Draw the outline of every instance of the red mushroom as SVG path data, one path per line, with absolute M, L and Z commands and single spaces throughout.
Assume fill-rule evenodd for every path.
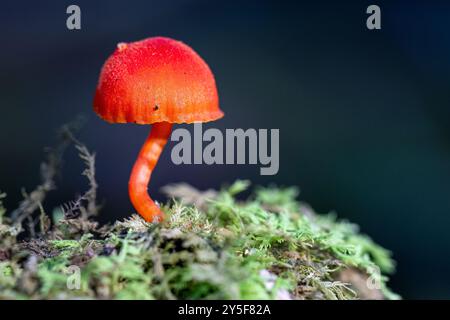
M 183 123 L 206 122 L 216 120 L 222 117 L 223 113 L 219 108 L 217 90 L 213 74 L 202 58 L 188 46 L 181 42 L 172 39 L 160 37 L 155 37 L 132 43 L 122 43 L 118 44 L 116 51 L 109 57 L 102 68 L 94 99 L 94 110 L 103 119 L 111 123 L 124 123 L 153 124 L 151 131 L 141 150 L 132 170 L 129 182 L 129 197 L 135 209 L 146 221 L 153 222 L 163 221 L 163 214 L 160 209 L 149 196 L 147 191 L 152 172 L 170 135 L 173 123 Z

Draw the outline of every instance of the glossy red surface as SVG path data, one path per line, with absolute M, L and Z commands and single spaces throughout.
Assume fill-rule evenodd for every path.
M 130 43 L 119 43 L 115 51 L 107 60 L 102 68 L 94 100 L 94 108 L 97 114 L 106 121 L 113 123 L 128 123 L 149 124 L 159 122 L 182 123 L 205 122 L 221 118 L 223 114 L 219 107 L 217 90 L 214 77 L 209 67 L 197 53 L 184 43 L 169 38 L 156 37 Z

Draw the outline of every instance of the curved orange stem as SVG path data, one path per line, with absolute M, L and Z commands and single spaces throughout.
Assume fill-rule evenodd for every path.
M 149 196 L 148 191 L 148 185 L 153 171 L 165 145 L 170 135 L 172 127 L 172 123 L 163 122 L 154 124 L 148 137 L 141 149 L 137 159 L 132 170 L 129 182 L 129 196 L 132 203 L 137 212 L 148 222 L 159 222 L 163 220 L 164 216 L 160 209 Z

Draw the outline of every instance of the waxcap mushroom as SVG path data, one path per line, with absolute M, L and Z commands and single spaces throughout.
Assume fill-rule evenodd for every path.
M 106 61 L 101 72 L 94 100 L 94 109 L 99 116 L 110 123 L 127 123 L 150 124 L 159 122 L 180 123 L 206 122 L 216 120 L 223 116 L 223 112 L 219 109 L 217 89 L 214 77 L 209 67 L 197 53 L 182 42 L 162 37 L 156 37 L 130 43 L 119 43 L 116 50 Z
M 170 135 L 173 123 L 189 123 L 214 121 L 224 116 L 219 107 L 217 90 L 214 77 L 209 67 L 195 51 L 183 43 L 169 38 L 159 37 L 154 37 L 140 41 L 129 43 L 119 43 L 116 50 L 106 61 L 101 71 L 94 99 L 94 110 L 103 119 L 111 123 L 124 123 L 153 124 L 150 134 L 142 147 L 132 170 L 129 181 L 129 193 L 130 199 L 137 212 L 148 222 L 160 222 L 164 216 L 157 204 L 148 195 L 148 185 L 153 170 Z

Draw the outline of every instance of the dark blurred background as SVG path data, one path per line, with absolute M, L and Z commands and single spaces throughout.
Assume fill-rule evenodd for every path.
M 105 202 L 103 219 L 110 220 L 127 216 L 133 211 L 127 195 L 128 176 L 136 156 L 149 130 L 148 126 L 107 124 L 96 116 L 92 109 L 92 98 L 101 66 L 118 42 L 133 41 L 156 35 L 172 37 L 190 45 L 206 60 L 215 74 L 222 108 L 227 116 L 209 126 L 224 128 L 280 128 L 280 170 L 277 176 L 259 176 L 259 166 L 175 166 L 169 161 L 170 153 L 166 150 L 152 179 L 150 190 L 158 199 L 164 199 L 156 190 L 168 183 L 185 181 L 201 189 L 220 186 L 239 178 L 251 179 L 255 184 L 297 185 L 301 190 L 300 200 L 308 202 L 320 212 L 336 211 L 340 217 L 358 223 L 363 231 L 394 252 L 399 267 L 390 285 L 405 298 L 450 298 L 450 89 L 450 3 L 446 1 L 315 1 L 307 2 L 206 0 L 150 1 L 106 1 L 3 1 L 0 13 L 1 46 L 0 189 L 8 193 L 7 206 L 12 210 L 21 198 L 21 188 L 30 191 L 39 181 L 39 163 L 44 157 L 44 147 L 54 144 L 57 127 L 83 113 L 89 120 L 77 136 L 97 153 L 97 175 L 100 197 Z M 46 204 L 48 208 L 71 199 L 86 188 L 85 178 L 80 175 L 82 165 L 72 149 L 65 161 L 62 178 Z M 71 4 L 80 5 L 82 14 L 82 30 L 72 32 L 66 28 L 66 7 Z M 382 30 L 371 31 L 366 28 L 366 7 L 375 3 L 381 7 Z

